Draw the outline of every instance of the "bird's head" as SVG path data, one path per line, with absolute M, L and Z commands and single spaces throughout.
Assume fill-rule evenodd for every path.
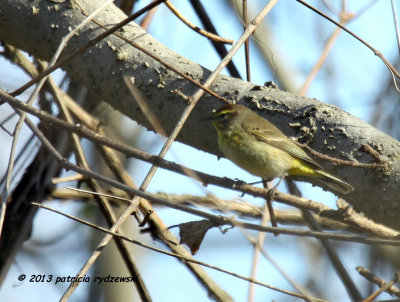
M 228 104 L 223 106 L 216 110 L 213 110 L 212 115 L 210 118 L 214 125 L 217 130 L 225 130 L 232 126 L 233 122 L 237 119 L 241 109 L 242 109 L 241 106 L 233 104 Z

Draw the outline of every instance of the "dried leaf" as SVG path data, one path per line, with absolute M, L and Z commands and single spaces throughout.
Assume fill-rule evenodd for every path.
M 207 231 L 212 228 L 218 225 L 208 220 L 202 220 L 200 221 L 195 221 L 184 223 L 177 225 L 180 230 L 180 244 L 185 244 L 189 247 L 193 256 L 197 253 Z

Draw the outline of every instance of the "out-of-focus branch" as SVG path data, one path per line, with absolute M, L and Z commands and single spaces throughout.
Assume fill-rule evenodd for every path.
M 335 165 L 328 162 L 320 162 L 325 169 L 352 184 L 357 189 L 353 193 L 343 197 L 359 211 L 365 213 L 368 217 L 396 228 L 400 228 L 400 223 L 397 218 L 399 213 L 397 198 L 400 194 L 400 161 L 395 160 L 400 152 L 399 142 L 375 129 L 366 123 L 334 107 L 321 103 L 314 99 L 304 98 L 276 89 L 258 86 L 237 79 L 221 76 L 211 88 L 217 93 L 228 99 L 241 102 L 267 117 L 289 136 L 307 133 L 310 147 L 330 156 L 365 163 L 374 163 L 375 159 L 367 152 L 360 150 L 361 145 L 370 144 L 385 161 L 384 169 L 366 169 L 348 166 Z M 135 82 L 165 130 L 169 132 L 175 124 L 187 101 L 181 94 L 192 95 L 197 88 L 164 66 L 118 38 L 110 35 L 99 47 L 92 47 L 90 51 L 76 57 L 64 66 L 69 75 L 80 81 L 114 107 L 149 128 L 149 122 L 140 113 L 123 81 L 125 75 L 135 78 Z M 35 3 L 37 14 L 32 16 L 32 6 L 22 0 L 3 0 L 2 5 L 3 16 L 0 20 L 0 39 L 27 51 L 40 58 L 47 59 L 51 57 L 62 37 L 85 18 L 80 9 L 62 3 L 42 2 Z M 215 132 L 211 125 L 202 121 L 221 103 L 211 96 L 204 96 L 201 100 L 180 134 L 179 140 L 194 147 L 220 155 L 217 149 Z M 136 25 L 132 24 L 124 28 L 124 36 L 145 48 L 184 73 L 189 73 L 194 80 L 201 82 L 210 72 L 206 69 L 178 55 L 165 47 Z M 90 25 L 78 36 L 71 40 L 65 52 L 70 53 L 104 30 Z M 124 14 L 111 4 L 106 13 L 101 13 L 97 19 L 101 24 L 114 24 L 125 18 Z M 82 0 L 81 4 L 87 12 L 91 12 L 98 5 L 97 1 Z M 58 24 L 57 28 L 51 28 L 48 24 Z

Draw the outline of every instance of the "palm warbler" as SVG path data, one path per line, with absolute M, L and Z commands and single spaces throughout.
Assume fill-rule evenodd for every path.
M 354 190 L 352 186 L 322 170 L 323 169 L 298 146 L 281 132 L 277 127 L 244 106 L 229 104 L 222 107 L 217 110 L 214 110 L 211 118 L 218 134 L 218 143 L 220 149 L 226 157 L 242 168 L 254 175 L 259 176 L 265 180 L 269 180 L 287 175 L 296 175 L 310 177 L 324 184 L 339 193 L 345 194 Z

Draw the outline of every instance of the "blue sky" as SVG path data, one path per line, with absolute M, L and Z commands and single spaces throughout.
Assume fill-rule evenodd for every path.
M 18 282 L 16 277 L 23 273 L 27 275 L 38 274 L 64 276 L 76 274 L 88 256 L 88 250 L 82 248 L 89 240 L 90 233 L 87 228 L 45 211 L 40 211 L 36 218 L 31 241 L 27 242 L 19 255 L 0 291 L 0 297 L 14 301 L 25 301 L 28 294 L 31 301 L 53 301 L 59 299 L 68 284 L 64 283 L 56 287 L 38 283 Z M 369 122 L 374 100 L 385 80 L 389 79 L 387 70 L 379 59 L 368 49 L 349 35 L 342 33 L 338 39 L 326 64 L 313 83 L 307 95 L 337 106 Z M 267 19 L 280 53 L 293 69 L 294 83 L 300 87 L 321 52 L 325 41 L 334 27 L 294 1 L 279 1 Z M 188 270 L 174 259 L 135 248 L 144 279 L 155 301 L 169 301 L 172 294 L 179 292 L 173 301 L 186 301 L 195 297 L 194 301 L 208 301 L 207 295 Z M 290 276 L 301 284 L 307 280 L 310 268 L 318 272 L 325 271 L 324 277 L 331 287 L 339 289 L 328 298 L 333 301 L 345 301 L 348 297 L 329 263 L 314 260 L 312 253 L 318 242 L 311 239 L 300 239 L 282 235 L 277 238 L 267 234 L 266 249 Z M 219 60 L 209 42 L 185 27 L 165 8 L 160 8 L 148 31 L 158 40 L 180 54 L 210 69 L 216 68 Z M 250 273 L 252 247 L 237 227 L 223 235 L 216 228 L 209 232 L 195 258 L 246 276 Z M 398 57 L 391 10 L 387 1 L 378 1 L 369 11 L 347 26 L 378 49 L 392 62 Z M 258 180 L 225 159 L 220 159 L 176 142 L 166 158 L 208 173 L 252 182 Z M 201 195 L 211 192 L 221 198 L 239 198 L 239 193 L 210 186 L 206 188 L 182 176 L 160 169 L 156 174 L 148 190 L 152 192 L 182 193 Z M 242 27 L 224 1 L 202 1 L 214 21 L 221 36 L 234 39 L 240 36 Z M 366 285 L 355 272 L 355 266 L 366 264 L 368 256 L 363 245 L 355 244 L 341 244 L 340 256 L 358 284 Z M 246 301 L 248 283 L 215 271 L 207 270 L 214 279 L 238 301 Z M 13 90 L 28 79 L 20 71 L 0 58 L 0 86 L 8 90 Z M 274 72 L 265 65 L 253 44 L 251 48 L 252 82 L 260 84 L 274 79 Z M 259 264 L 258 280 L 286 289 L 293 290 L 266 260 L 262 259 Z M 173 210 L 157 209 L 158 213 L 168 226 L 199 218 Z M 302 184 L 305 196 L 335 207 L 335 196 L 306 184 Z M 151 146 L 146 151 L 157 154 L 164 140 L 144 130 L 138 144 Z M 81 217 L 87 209 L 83 209 L 80 204 L 52 202 L 48 205 Z M 255 301 L 262 301 L 276 299 L 280 301 L 291 300 L 264 288 L 257 287 Z M 140 183 L 149 168 L 149 164 L 134 162 L 129 169 L 136 182 Z M 179 10 L 194 23 L 200 24 L 186 1 L 173 1 Z M 79 288 L 69 301 L 84 301 L 88 288 L 84 285 Z M 0 163 L 1 171 L 5 171 L 9 151 L 8 147 L 3 149 Z M 244 76 L 243 50 L 233 59 Z M 349 6 L 350 11 L 358 11 L 365 1 L 350 1 Z M 138 235 L 143 242 L 163 247 L 146 235 Z M 245 201 L 262 206 L 263 200 L 244 196 Z M 11 139 L 0 131 L 0 140 L 9 147 Z M 123 120 L 126 129 L 135 126 L 134 122 Z M 63 72 L 56 72 L 55 78 L 59 83 Z M 54 243 L 45 245 L 39 244 L 49 241 Z M 23 140 L 30 132 L 24 131 Z M 148 1 L 139 1 L 139 7 Z M 252 8 L 256 1 L 249 1 Z M 284 207 L 275 203 L 279 209 Z M 387 272 L 390 279 L 392 272 Z M 5 114 L 3 107 L 1 115 Z

